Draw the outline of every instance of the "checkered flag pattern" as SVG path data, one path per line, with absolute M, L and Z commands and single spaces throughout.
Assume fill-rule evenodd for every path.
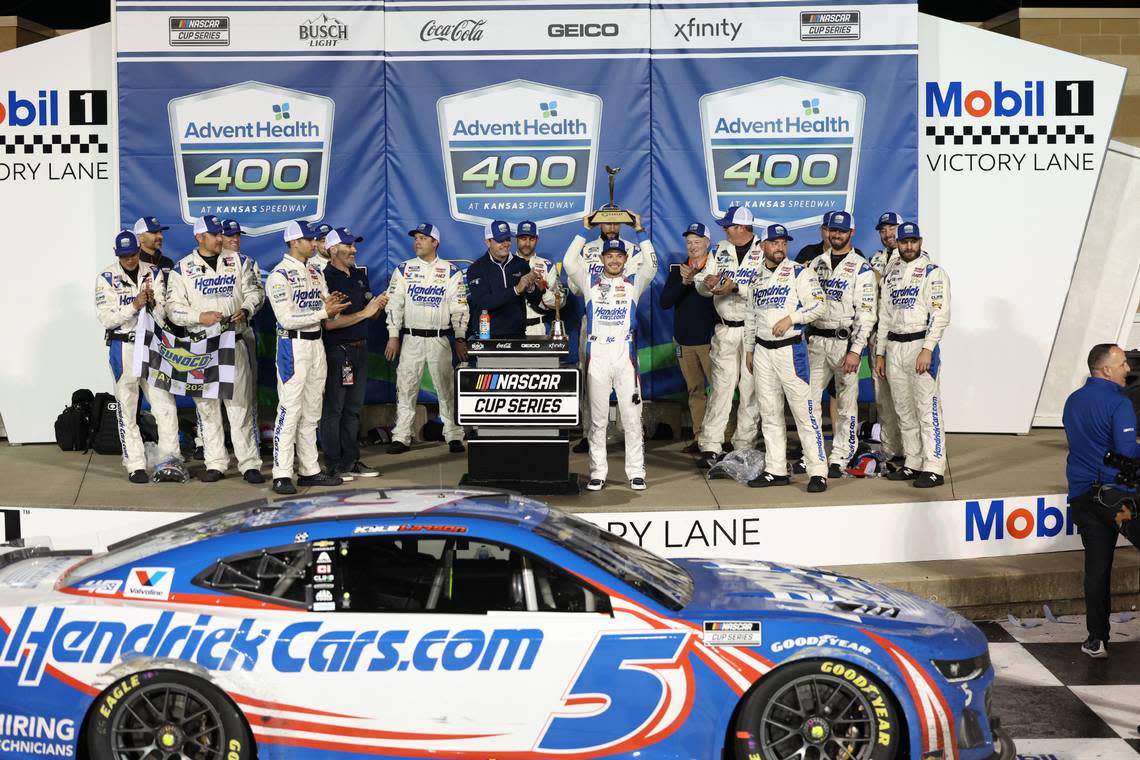
M 228 400 L 233 397 L 235 378 L 235 332 L 231 327 L 211 326 L 201 333 L 185 338 L 177 338 L 155 322 L 149 310 L 140 313 L 136 328 L 134 356 L 134 374 L 155 387 L 166 390 L 175 395 Z
M 1007 144 L 1013 145 L 1088 145 L 1093 143 L 1094 135 L 1085 132 L 1085 125 L 1002 125 L 997 127 L 989 125 L 957 125 L 940 127 L 926 126 L 926 136 L 933 138 L 936 145 L 970 146 Z
M 109 154 L 109 143 L 100 142 L 100 134 L 92 133 L 87 135 L 73 134 L 67 135 L 53 134 L 49 135 L 39 134 L 0 134 L 0 152 L 7 155 L 18 155 L 40 153 L 47 155 L 62 154 Z

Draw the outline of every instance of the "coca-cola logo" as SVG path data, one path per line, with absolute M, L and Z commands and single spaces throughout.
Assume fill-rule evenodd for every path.
M 464 19 L 451 23 L 439 23 L 434 20 L 427 21 L 421 29 L 420 38 L 424 42 L 431 41 L 474 42 L 482 39 L 484 26 L 486 21 L 482 19 Z

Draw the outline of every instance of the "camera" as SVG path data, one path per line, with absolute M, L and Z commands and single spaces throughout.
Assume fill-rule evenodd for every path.
M 1116 478 L 1116 483 L 1129 487 L 1135 487 L 1140 486 L 1140 459 L 1135 459 L 1110 451 L 1104 455 L 1103 464 L 1118 470 L 1118 474 Z

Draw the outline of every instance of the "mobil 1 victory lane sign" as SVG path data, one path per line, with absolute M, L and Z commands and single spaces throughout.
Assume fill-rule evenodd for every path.
M 170 100 L 168 110 L 182 217 L 188 223 L 205 214 L 241 218 L 243 229 L 257 236 L 281 229 L 292 219 L 318 219 L 324 214 L 335 103 L 330 98 L 256 82 L 246 82 Z
M 578 425 L 579 403 L 579 372 L 575 369 L 510 369 L 500 370 L 459 368 L 458 422 L 462 425 L 540 426 L 545 427 L 572 427 Z

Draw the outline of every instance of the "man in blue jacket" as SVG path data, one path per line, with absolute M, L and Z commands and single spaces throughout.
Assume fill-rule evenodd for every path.
M 1140 456 L 1140 448 L 1137 444 L 1137 418 L 1130 399 L 1120 392 L 1130 368 L 1124 350 L 1112 344 L 1098 344 L 1091 349 L 1087 360 L 1090 376 L 1084 385 L 1069 396 L 1064 405 L 1063 423 L 1069 447 L 1066 469 L 1068 495 L 1073 521 L 1078 527 L 1085 550 L 1085 597 L 1088 638 L 1081 646 L 1081 651 L 1093 658 L 1108 657 L 1111 570 L 1119 532 L 1123 532 L 1140 548 L 1137 537 L 1126 523 L 1135 516 L 1134 488 L 1116 484 L 1118 471 L 1104 464 L 1104 455 L 1110 451 L 1132 459 Z M 1132 506 L 1130 510 L 1119 507 L 1130 497 Z
M 470 321 L 468 327 L 470 337 L 479 337 L 481 312 L 486 309 L 490 317 L 492 339 L 519 337 L 526 335 L 526 302 L 536 306 L 541 303 L 542 291 L 535 285 L 541 277 L 532 271 L 528 262 L 511 254 L 512 231 L 508 222 L 496 220 L 484 226 L 488 253 L 472 263 L 466 273 L 469 292 Z

